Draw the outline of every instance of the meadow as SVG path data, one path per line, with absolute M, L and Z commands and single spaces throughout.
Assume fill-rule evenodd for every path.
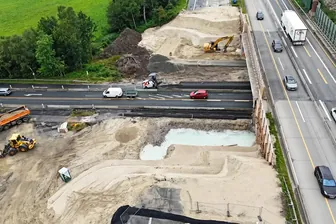
M 108 4 L 110 0 L 0 0 L 0 36 L 9 36 L 15 34 L 22 34 L 24 30 L 32 27 L 35 28 L 37 24 L 41 17 L 56 16 L 57 12 L 57 7 L 61 5 L 71 7 L 73 7 L 76 12 L 83 11 L 87 15 L 91 17 L 97 25 L 96 37 L 100 37 L 104 35 L 106 30 L 108 26 L 106 13 Z

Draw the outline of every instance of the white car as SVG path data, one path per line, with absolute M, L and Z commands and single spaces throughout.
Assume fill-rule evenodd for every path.
M 336 121 L 336 107 L 335 107 L 331 109 L 331 114 L 334 120 Z
M 118 87 L 114 87 L 116 88 L 109 88 L 103 92 L 103 97 L 108 98 L 118 98 L 122 97 L 123 93 L 123 90 L 120 88 Z

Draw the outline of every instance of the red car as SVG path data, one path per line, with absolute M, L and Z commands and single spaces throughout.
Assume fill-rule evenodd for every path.
M 190 93 L 190 98 L 193 99 L 207 99 L 208 97 L 208 92 L 205 90 L 196 90 L 198 91 L 194 91 Z

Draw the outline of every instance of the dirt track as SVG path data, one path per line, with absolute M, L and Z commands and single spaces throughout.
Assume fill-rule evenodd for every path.
M 146 196 L 151 186 L 157 186 L 181 189 L 181 195 L 180 202 L 183 206 L 184 214 L 199 218 L 223 219 L 224 210 L 214 204 L 223 203 L 249 204 L 257 207 L 263 206 L 273 213 L 272 220 L 281 220 L 280 209 L 279 188 L 276 183 L 276 173 L 259 157 L 255 147 L 237 148 L 184 146 L 176 145 L 170 148 L 169 158 L 161 161 L 139 161 L 139 152 L 146 143 L 160 144 L 165 133 L 172 127 L 185 127 L 209 130 L 213 129 L 218 130 L 225 128 L 247 129 L 249 121 L 232 122 L 228 121 L 195 120 L 157 119 L 113 119 L 88 128 L 76 134 L 68 133 L 63 136 L 56 136 L 51 133 L 41 133 L 30 124 L 20 126 L 0 135 L 3 142 L 12 132 L 19 132 L 27 136 L 36 138 L 38 142 L 37 148 L 27 153 L 19 153 L 14 157 L 10 157 L 0 160 L 0 172 L 2 179 L 0 189 L 1 205 L 0 209 L 3 214 L 0 218 L 1 223 L 103 223 L 109 222 L 113 213 L 119 206 L 127 204 L 134 205 L 142 204 L 140 198 Z M 237 213 L 232 218 L 249 221 L 256 211 L 243 206 L 238 206 L 232 211 Z M 73 180 L 65 185 L 58 177 L 57 171 L 64 166 L 70 168 Z M 202 213 L 197 215 L 194 213 L 196 201 L 202 202 Z M 236 153 L 222 151 L 233 151 Z

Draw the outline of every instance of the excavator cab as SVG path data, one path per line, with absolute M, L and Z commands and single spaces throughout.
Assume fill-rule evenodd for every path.
M 34 139 L 29 138 L 22 135 L 16 134 L 12 134 L 8 141 L 8 145 L 7 143 L 2 151 L 0 151 L 0 158 L 1 158 L 5 157 L 8 153 L 10 156 L 14 156 L 18 151 L 25 152 L 34 148 L 36 144 L 36 140 Z
M 204 52 L 207 53 L 211 53 L 221 51 L 221 50 L 218 46 L 219 43 L 224 40 L 228 39 L 227 43 L 225 45 L 222 50 L 224 51 L 222 52 L 226 52 L 227 47 L 229 46 L 232 41 L 234 37 L 235 36 L 225 36 L 220 38 L 215 41 L 210 41 L 212 42 L 206 43 L 204 45 Z

